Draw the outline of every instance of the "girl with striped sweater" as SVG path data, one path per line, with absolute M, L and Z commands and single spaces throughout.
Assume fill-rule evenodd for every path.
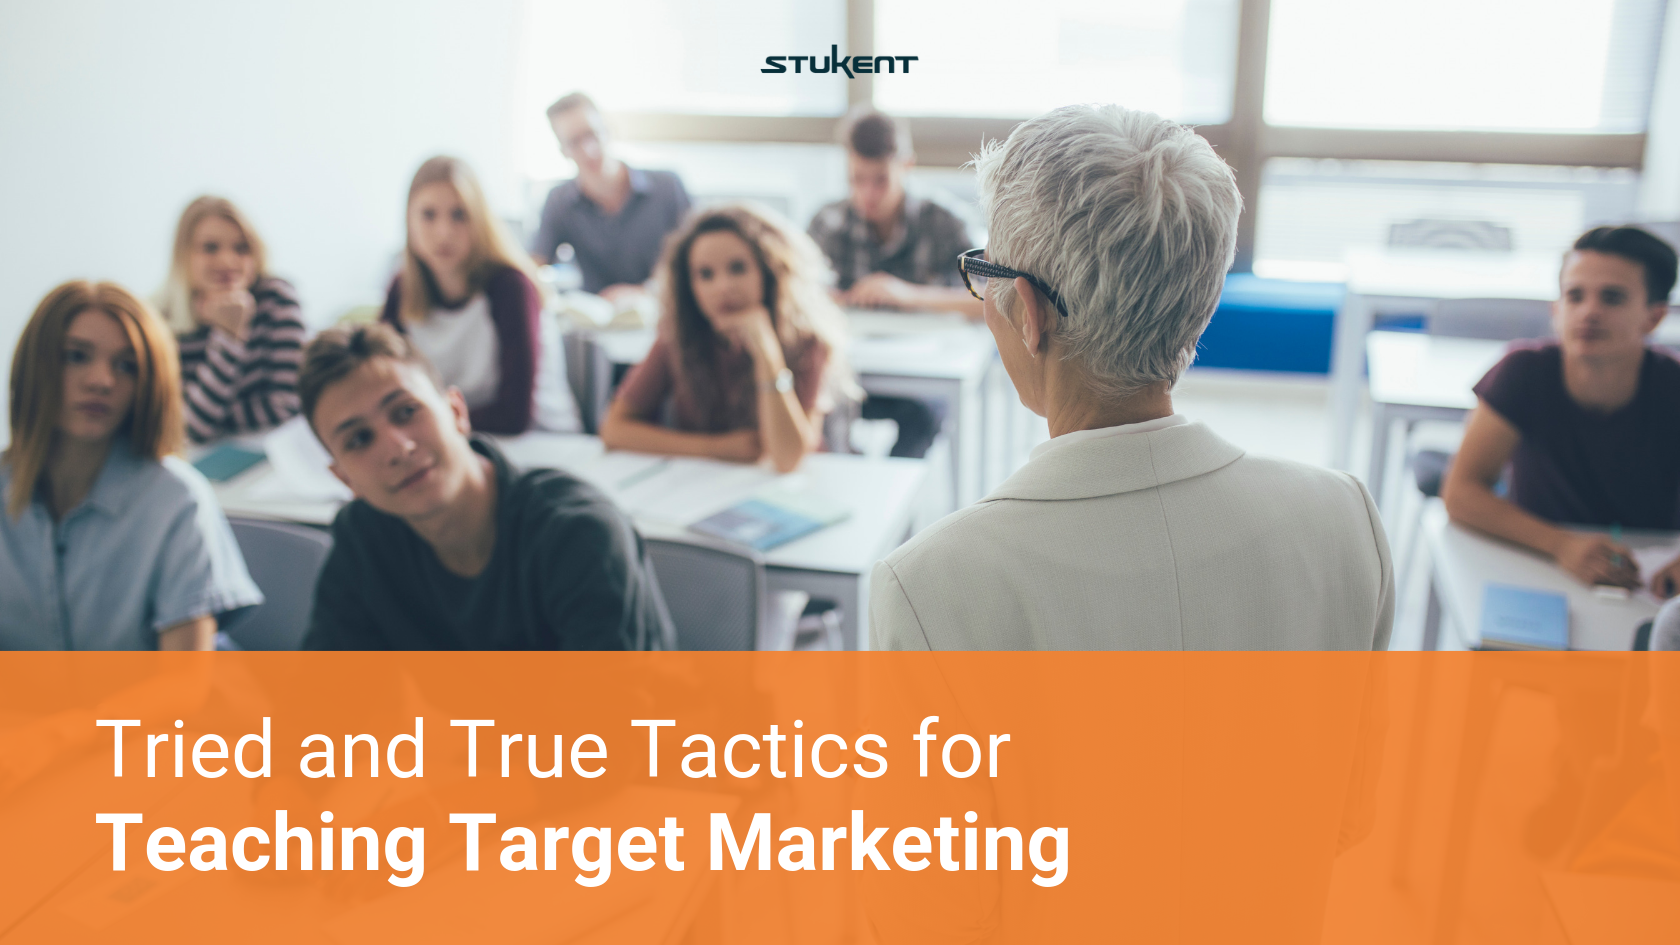
M 229 200 L 205 195 L 189 203 L 177 227 L 169 279 L 157 300 L 158 308 L 178 337 L 187 434 L 193 442 L 201 443 L 232 434 L 256 432 L 275 427 L 298 413 L 297 377 L 306 331 L 295 292 L 288 282 L 268 274 L 263 244 L 247 218 Z

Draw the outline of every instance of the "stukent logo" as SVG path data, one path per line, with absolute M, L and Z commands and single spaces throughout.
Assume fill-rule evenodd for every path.
M 902 64 L 902 71 L 907 74 L 910 70 L 910 63 L 919 60 L 918 56 L 858 56 L 839 57 L 837 45 L 831 45 L 831 54 L 820 58 L 813 56 L 766 56 L 767 68 L 760 69 L 762 73 L 785 73 L 789 71 L 786 64 L 792 62 L 794 73 L 800 73 L 807 62 L 811 73 L 820 74 L 844 72 L 850 78 L 855 78 L 855 74 L 895 73 L 897 64 Z

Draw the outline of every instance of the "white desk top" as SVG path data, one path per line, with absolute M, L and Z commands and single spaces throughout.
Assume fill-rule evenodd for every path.
M 1629 650 L 1637 626 L 1656 615 L 1661 603 L 1643 590 L 1624 600 L 1606 599 L 1561 571 L 1546 557 L 1449 522 L 1443 505 L 1437 499 L 1425 511 L 1423 529 L 1429 545 L 1443 609 L 1468 643 L 1478 639 L 1485 586 L 1492 582 L 1563 594 L 1569 602 L 1571 648 L 1581 650 Z M 1625 534 L 1622 541 L 1633 549 L 1645 575 L 1680 554 L 1680 534 Z
M 1557 254 L 1450 250 L 1359 250 L 1350 250 L 1345 256 L 1348 292 L 1368 296 L 1435 299 L 1456 298 L 1500 298 L 1550 300 L 1557 298 L 1561 259 Z
M 846 353 L 854 370 L 865 375 L 920 377 L 972 381 L 982 376 L 996 354 L 994 340 L 984 324 L 968 321 L 959 315 L 940 313 L 899 313 L 864 310 L 846 310 L 850 338 Z M 623 331 L 599 331 L 595 337 L 611 362 L 618 364 L 639 364 L 654 341 L 654 329 L 639 329 Z
M 1500 359 L 1507 347 L 1506 342 L 1436 336 L 1412 332 L 1373 331 L 1366 340 L 1371 399 L 1375 403 L 1470 409 L 1477 405 L 1472 387 Z
M 530 433 L 497 441 L 517 466 L 563 468 L 603 489 L 632 516 L 644 534 L 677 537 L 685 534 L 687 525 L 740 501 L 779 478 L 784 488 L 817 493 L 852 509 L 848 519 L 766 552 L 765 561 L 771 566 L 863 575 L 904 537 L 926 470 L 924 461 L 821 453 L 811 454 L 797 472 L 780 478 L 768 467 L 694 458 L 668 458 L 604 451 L 598 438 L 578 435 Z M 215 485 L 226 514 L 326 525 L 335 517 L 340 501 L 288 495 L 270 463 L 262 463 L 231 481 Z
M 1471 409 L 1477 404 L 1472 387 L 1504 355 L 1508 342 L 1435 336 L 1415 332 L 1373 331 L 1367 335 L 1366 346 L 1371 400 L 1376 403 Z M 1656 343 L 1670 345 L 1680 338 L 1680 319 L 1670 316 L 1661 323 L 1652 338 Z

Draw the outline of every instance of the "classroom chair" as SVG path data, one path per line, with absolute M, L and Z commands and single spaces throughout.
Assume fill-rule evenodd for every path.
M 677 650 L 791 650 L 799 618 L 809 601 L 809 594 L 769 592 L 763 556 L 752 549 L 699 536 L 676 538 L 652 538 L 646 540 L 649 556 L 676 631 Z
M 611 398 L 613 377 L 613 368 L 604 351 L 596 342 L 593 331 L 580 329 L 565 332 L 562 337 L 563 350 L 568 384 L 576 400 L 580 419 L 584 432 L 593 435 L 597 434 Z
M 234 518 L 229 520 L 250 574 L 264 595 L 265 603 L 241 613 L 225 629 L 225 634 L 239 650 L 298 650 L 306 632 L 317 579 L 333 544 L 328 531 L 287 523 Z

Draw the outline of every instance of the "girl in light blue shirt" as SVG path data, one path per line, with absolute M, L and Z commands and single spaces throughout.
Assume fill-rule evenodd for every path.
M 219 615 L 263 602 L 205 478 L 174 454 L 183 439 L 179 369 L 173 341 L 158 316 L 129 292 L 116 284 L 75 281 L 57 287 L 40 303 L 19 339 L 10 377 L 10 445 L 0 459 L 0 649 L 211 649 Z

